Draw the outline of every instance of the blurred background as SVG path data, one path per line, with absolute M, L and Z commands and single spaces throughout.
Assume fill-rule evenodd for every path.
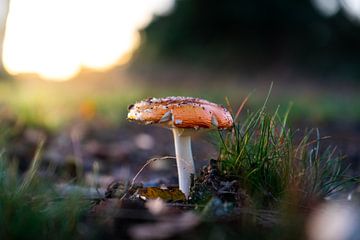
M 44 161 L 54 163 L 66 172 L 64 178 L 73 176 L 71 170 L 79 161 L 90 174 L 94 161 L 99 163 L 105 186 L 115 178 L 130 178 L 146 160 L 157 156 L 174 155 L 170 131 L 150 126 L 140 126 L 126 122 L 127 106 L 142 98 L 178 95 L 200 97 L 226 105 L 226 96 L 235 112 L 244 99 L 249 96 L 246 109 L 257 109 L 264 102 L 272 81 L 273 86 L 268 106 L 270 112 L 280 105 L 280 112 L 285 112 L 289 104 L 293 103 L 290 119 L 293 129 L 318 128 L 323 136 L 332 136 L 324 145 L 337 145 L 352 163 L 354 170 L 358 169 L 360 132 L 360 0 L 226 0 L 222 1 L 208 0 L 105 0 L 0 0 L 0 129 L 2 133 L 1 143 L 6 149 L 5 154 L 18 161 L 21 169 L 26 168 L 40 142 L 45 139 Z M 205 161 L 217 157 L 217 148 L 209 137 L 203 135 L 194 138 L 194 158 Z M 154 163 L 152 169 L 142 176 L 146 180 L 167 179 L 175 173 L 174 161 Z

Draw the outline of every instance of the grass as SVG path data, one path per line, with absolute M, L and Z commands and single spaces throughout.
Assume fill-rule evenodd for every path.
M 2 156 L 0 160 L 0 226 L 0 239 L 72 239 L 80 237 L 79 227 L 81 218 L 89 207 L 89 201 L 82 199 L 77 193 L 70 194 L 66 197 L 61 196 L 55 189 L 55 185 L 47 180 L 38 176 L 39 161 L 40 148 L 39 148 L 28 172 L 23 176 L 19 176 L 16 163 L 8 161 Z
M 237 178 L 255 205 L 262 207 L 276 206 L 293 197 L 300 204 L 311 198 L 323 199 L 345 189 L 355 183 L 359 183 L 359 177 L 347 177 L 347 167 L 342 156 L 334 147 L 322 147 L 325 140 L 316 129 L 303 132 L 295 131 L 289 127 L 290 107 L 284 111 L 280 107 L 270 112 L 267 102 L 257 111 L 244 113 L 242 104 L 240 117 L 235 113 L 236 120 L 232 131 L 226 133 L 219 138 L 220 152 L 219 163 L 223 174 Z M 38 85 L 0 85 L 1 102 L 6 104 L 0 106 L 0 118 L 7 114 L 7 108 L 26 126 L 37 126 L 57 130 L 77 119 L 85 121 L 100 117 L 116 123 L 125 119 L 126 105 L 148 96 L 181 95 L 191 95 L 203 97 L 218 102 L 222 95 L 221 91 L 204 93 L 193 89 L 172 91 L 161 90 L 153 92 L 142 89 L 129 91 L 129 86 L 111 87 L 107 86 L 84 89 L 82 85 L 76 87 L 71 84 L 63 85 L 57 83 L 42 84 Z M 55 189 L 55 183 L 40 176 L 39 169 L 41 157 L 38 153 L 34 158 L 32 166 L 25 175 L 19 175 L 16 163 L 6 160 L 6 155 L 0 158 L 0 227 L 0 239 L 36 238 L 41 239 L 56 238 L 60 239 L 73 238 L 81 238 L 82 219 L 89 208 L 89 201 L 82 198 L 76 193 L 63 197 Z M 0 121 L 0 146 L 6 145 L 6 139 L 15 134 L 6 123 Z M 323 103 L 328 106 L 325 111 L 331 118 L 338 114 L 343 107 L 331 108 L 329 104 Z M 305 110 L 295 110 L 297 117 L 311 116 L 314 110 L 310 110 L 307 116 Z M 235 90 L 230 91 L 229 97 L 243 95 Z M 256 100 L 251 103 L 252 107 L 259 105 Z M 355 111 L 353 118 L 357 119 L 360 115 Z M 349 99 L 354 104 L 347 108 L 352 109 L 357 103 Z M 343 106 L 349 104 L 344 100 Z M 306 103 L 310 108 L 314 105 Z M 318 116 L 324 113 L 318 112 Z
M 251 197 L 254 203 L 263 206 L 278 204 L 287 197 L 295 194 L 300 203 L 313 198 L 323 199 L 332 195 L 359 181 L 360 177 L 348 177 L 347 168 L 343 157 L 335 147 L 326 147 L 322 149 L 322 143 L 328 137 L 321 137 L 317 129 L 306 131 L 302 134 L 289 128 L 288 121 L 291 105 L 283 115 L 279 115 L 279 107 L 271 114 L 266 111 L 267 98 L 265 104 L 256 112 L 248 112 L 243 119 L 235 121 L 232 131 L 220 136 L 220 168 L 225 175 L 238 178 L 242 186 Z M 244 104 L 243 104 L 234 118 L 236 119 Z

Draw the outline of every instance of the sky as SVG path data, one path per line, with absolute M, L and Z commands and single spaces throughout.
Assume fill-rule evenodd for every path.
M 62 81 L 67 80 L 74 76 L 83 68 L 88 68 L 98 70 L 105 70 L 117 64 L 121 64 L 127 61 L 132 50 L 138 46 L 140 40 L 138 30 L 146 26 L 152 19 L 154 15 L 160 15 L 170 12 L 174 4 L 173 0 L 11 0 L 10 8 L 5 37 L 3 58 L 5 67 L 11 74 L 28 73 L 36 73 L 45 79 Z

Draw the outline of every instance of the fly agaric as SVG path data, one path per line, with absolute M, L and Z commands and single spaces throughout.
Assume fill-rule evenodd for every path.
M 129 106 L 129 112 L 127 116 L 128 120 L 134 121 L 145 124 L 159 124 L 165 127 L 172 129 L 174 140 L 178 173 L 179 183 L 179 188 L 188 199 L 190 189 L 191 174 L 195 174 L 195 170 L 191 148 L 191 137 L 194 133 L 204 129 L 227 129 L 232 127 L 233 123 L 232 117 L 228 110 L 222 106 L 203 99 L 188 97 L 166 97 L 164 98 L 151 98 L 138 102 L 133 105 Z

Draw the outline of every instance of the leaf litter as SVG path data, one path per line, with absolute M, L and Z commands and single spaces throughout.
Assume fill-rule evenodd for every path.
M 235 214 L 242 215 L 246 212 L 233 210 L 244 208 L 250 204 L 249 198 L 239 185 L 238 181 L 221 176 L 217 161 L 213 159 L 209 161 L 208 165 L 203 167 L 198 177 L 193 178 L 190 198 L 187 200 L 182 192 L 175 186 L 166 186 L 162 185 L 154 187 L 146 187 L 141 183 L 136 183 L 135 179 L 148 164 L 159 159 L 150 159 L 140 170 L 131 182 L 114 182 L 108 186 L 104 199 L 93 206 L 93 213 L 97 216 L 105 216 L 111 226 L 111 229 L 116 229 L 116 236 L 130 237 L 134 239 L 167 239 L 189 231 L 194 231 L 197 227 L 205 222 L 228 218 L 232 221 L 234 218 L 230 218 Z M 118 232 L 120 229 L 124 229 L 124 224 L 128 227 L 126 231 Z M 249 210 L 246 214 L 251 214 Z M 129 225 L 129 221 L 134 223 Z

